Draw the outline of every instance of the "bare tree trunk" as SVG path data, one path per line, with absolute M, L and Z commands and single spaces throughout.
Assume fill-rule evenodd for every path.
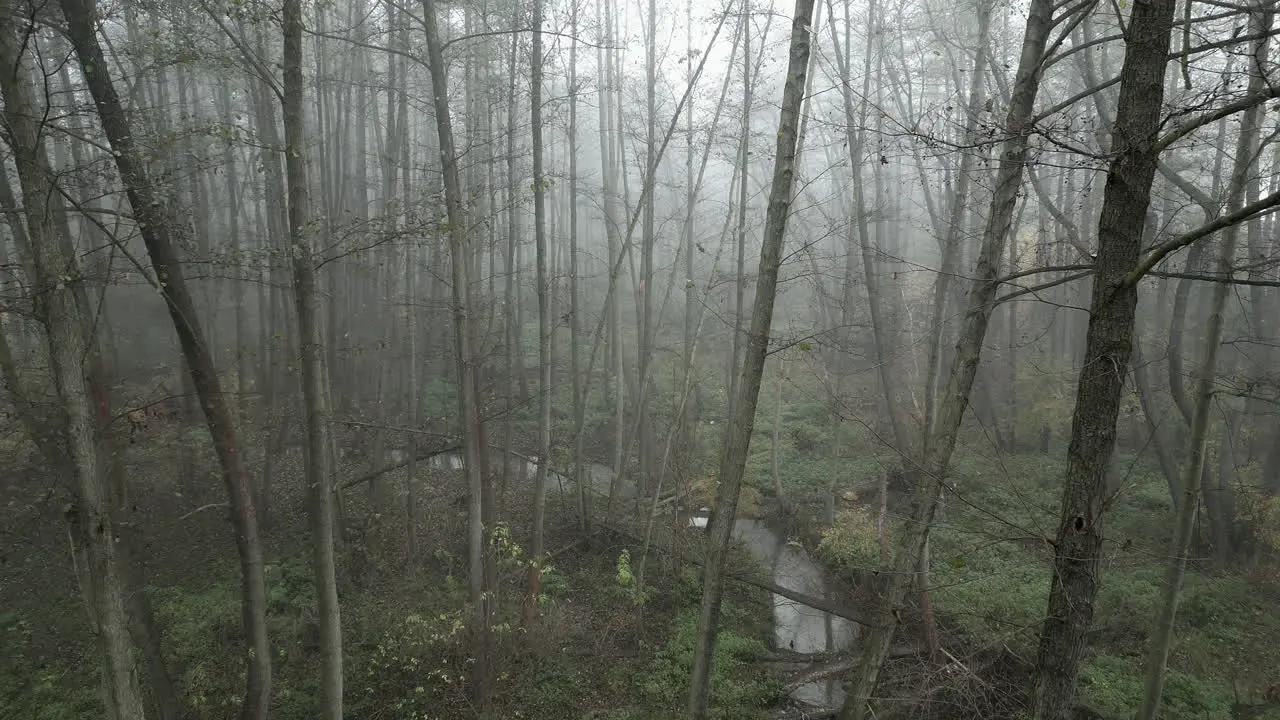
M 320 618 L 322 713 L 325 720 L 341 720 L 343 713 L 343 669 L 341 628 L 334 555 L 334 494 L 332 486 L 332 441 L 330 431 L 317 281 L 315 266 L 304 143 L 301 0 L 284 0 L 282 19 L 284 35 L 283 75 L 283 106 L 289 218 L 294 291 L 300 336 L 302 381 L 307 423 L 306 472 L 311 504 L 311 550 Z
M 904 419 L 895 395 L 897 386 L 891 367 L 888 320 L 876 268 L 875 250 L 869 228 L 868 216 L 873 212 L 866 202 L 862 174 L 863 154 L 865 150 L 868 103 L 864 101 L 856 114 L 854 108 L 848 43 L 842 53 L 835 23 L 835 14 L 831 11 L 829 21 L 840 80 L 846 131 L 845 140 L 849 153 L 852 191 L 851 222 L 856 227 L 874 346 L 876 367 L 885 401 L 885 414 L 889 418 L 895 449 L 905 453 L 908 447 Z M 863 71 L 862 98 L 870 98 L 873 52 L 870 39 Z M 874 37 L 877 9 L 873 1 L 869 6 L 869 37 Z M 850 18 L 846 13 L 846 39 L 852 36 Z M 846 302 L 852 304 L 852 298 L 846 293 Z
M 689 713 L 694 720 L 702 720 L 708 716 L 711 666 L 717 634 L 723 587 L 722 574 L 742 483 L 769 340 L 786 227 L 793 197 L 794 166 L 801 106 L 806 85 L 815 0 L 797 0 L 792 25 L 789 62 L 782 100 L 775 163 L 764 232 L 753 312 L 738 386 L 740 393 L 728 428 L 722 457 L 715 513 L 712 519 L 703 574 L 703 594 L 700 611 L 691 682 Z
M 405 505 L 406 527 L 406 560 L 411 572 L 419 566 L 418 558 L 417 499 L 416 487 L 417 475 L 417 446 L 418 434 L 412 431 L 418 428 L 418 366 L 420 361 L 418 351 L 416 326 L 417 304 L 417 284 L 414 276 L 419 261 L 414 247 L 406 248 L 405 269 L 406 301 L 406 334 L 408 338 L 410 360 L 408 410 L 408 453 L 409 461 L 406 471 L 406 492 Z M 374 462 L 384 462 L 379 456 Z
M 451 259 L 455 347 L 459 389 L 459 418 L 463 436 L 465 470 L 468 480 L 469 502 L 469 600 L 472 605 L 475 663 L 472 680 L 473 695 L 477 708 L 485 712 L 490 704 L 490 649 L 488 604 L 493 600 L 485 597 L 485 545 L 484 538 L 482 456 L 484 450 L 483 425 L 478 402 L 476 377 L 478 361 L 474 351 L 473 321 L 474 307 L 469 269 L 470 247 L 468 220 L 464 206 L 448 100 L 448 83 L 438 31 L 435 0 L 423 0 L 425 33 L 432 84 L 438 144 L 443 174 Z
M 651 192 L 644 201 L 643 218 L 640 292 L 642 305 L 638 347 L 638 375 L 641 385 L 648 374 L 653 355 L 652 345 L 656 337 L 655 319 L 653 310 L 654 282 L 654 255 L 656 239 L 655 218 L 655 194 Z M 648 0 L 646 27 L 646 172 L 657 175 L 657 146 L 656 90 L 658 65 L 657 46 L 658 20 L 656 0 Z M 639 421 L 639 480 L 636 484 L 639 494 L 651 491 L 655 479 L 652 466 L 654 450 L 651 446 L 651 434 L 649 426 L 649 393 L 641 390 L 635 398 L 636 417 Z
M 97 12 L 93 0 L 62 0 L 61 4 L 68 26 L 68 32 L 96 107 L 141 234 L 161 284 L 161 290 L 177 334 L 211 434 L 229 497 L 240 559 L 243 588 L 243 609 L 246 637 L 247 688 L 240 716 L 245 720 L 265 719 L 271 684 L 271 655 L 266 626 L 266 597 L 261 546 L 251 484 L 243 464 L 239 439 L 175 249 L 173 224 L 167 204 L 161 200 L 138 155 L 130 122 L 107 72 L 108 65 L 96 35 Z
M 72 512 L 73 534 L 82 543 L 87 567 L 90 615 L 98 641 L 106 704 L 106 716 L 114 720 L 145 718 L 146 711 L 134 656 L 138 651 L 130 630 L 127 598 L 131 574 L 123 548 L 117 545 L 123 530 L 114 511 L 119 494 L 110 481 L 101 441 L 103 428 L 95 411 L 93 360 L 87 360 L 93 351 L 81 274 L 67 238 L 59 239 L 53 216 L 62 210 L 53 206 L 57 192 L 49 180 L 54 176 L 41 140 L 41 124 L 44 114 L 34 95 L 16 24 L 0 29 L 0 90 L 4 98 L 4 117 L 21 186 L 35 282 L 36 314 L 44 320 L 53 382 L 64 413 L 65 437 L 77 502 Z M 18 11 L 7 2 L 0 4 L 0 17 L 11 23 Z
M 1180 497 L 1178 467 L 1171 450 L 1174 445 L 1163 422 L 1163 418 L 1156 414 L 1153 395 L 1154 391 L 1149 380 L 1147 368 L 1141 350 L 1141 338 L 1134 334 L 1132 367 L 1135 387 L 1158 462 L 1166 481 L 1172 498 Z
M 1139 263 L 1145 221 L 1158 158 L 1155 142 L 1160 125 L 1166 67 L 1175 0 L 1153 0 L 1134 6 L 1126 36 L 1126 49 L 1111 145 L 1115 156 L 1109 170 L 1098 231 L 1098 248 L 1084 361 L 1078 385 L 1059 528 L 1056 535 L 1051 590 L 1038 652 L 1033 697 L 1033 717 L 1037 720 L 1063 720 L 1073 713 L 1077 680 L 1098 587 L 1107 470 L 1114 448 L 1116 419 L 1131 354 L 1137 287 L 1128 277 Z
M 970 285 L 968 305 L 959 334 L 946 388 L 941 398 L 931 432 L 925 436 L 923 460 L 917 472 L 917 488 L 912 501 L 912 512 L 897 544 L 892 569 L 881 573 L 881 590 L 875 615 L 876 623 L 863 642 L 862 659 L 840 715 L 841 720 L 864 720 L 869 710 L 869 702 L 896 630 L 896 619 L 928 539 L 958 433 L 976 375 L 982 347 L 999 285 L 998 270 L 1011 229 L 1020 193 L 1027 152 L 1029 129 L 1040 84 L 1041 65 L 1053 22 L 1053 0 L 1032 0 L 1017 73 L 1004 126 L 1009 136 L 1004 140 L 992 199 L 973 280 Z
M 548 270 L 548 241 L 546 227 L 546 185 L 543 172 L 542 72 L 542 0 L 533 0 L 533 25 L 531 55 L 531 113 L 536 275 L 539 317 L 539 402 L 538 453 L 533 502 L 533 532 L 524 618 L 526 626 L 536 615 L 544 550 L 546 483 L 551 456 L 551 372 L 553 329 L 550 304 L 551 292 Z
M 1200 487 L 1204 477 L 1206 446 L 1227 300 L 1232 288 L 1227 282 L 1214 283 L 1210 310 L 1200 365 L 1195 376 L 1194 410 L 1188 441 L 1188 454 L 1180 484 L 1182 489 L 1162 607 L 1153 634 L 1147 663 L 1143 697 L 1136 720 L 1154 720 L 1159 712 L 1169 651 L 1201 493 L 1209 489 Z M 1227 212 L 1235 212 L 1243 206 L 1258 155 L 1263 105 L 1253 105 L 1243 112 L 1234 155 L 1234 166 L 1228 189 Z M 1273 10 L 1257 8 L 1250 11 L 1249 31 L 1264 35 L 1253 44 L 1250 69 L 1266 66 Z M 1241 226 L 1234 224 L 1225 229 L 1217 265 L 1217 275 L 1231 278 Z M 1251 69 L 1248 94 L 1257 95 L 1266 88 L 1267 78 L 1260 72 Z M 1149 52 L 1156 52 L 1161 46 L 1157 44 Z M 1220 453 L 1228 452 L 1226 448 L 1219 448 Z
M 737 203 L 736 252 L 736 266 L 734 304 L 734 322 L 732 334 L 731 356 L 728 368 L 729 377 L 727 419 L 735 416 L 735 406 L 739 393 L 739 378 L 738 369 L 741 363 L 745 315 L 746 267 L 746 222 L 749 193 L 749 148 L 752 93 L 752 58 L 750 48 L 751 26 L 751 9 L 750 0 L 745 0 L 742 12 L 742 41 L 743 97 L 741 126 L 737 162 L 740 169 Z
M 686 215 L 682 241 L 684 248 L 685 273 L 684 314 L 683 332 L 684 374 L 682 385 L 691 387 L 694 396 L 691 402 L 686 402 L 684 414 L 676 420 L 683 431 L 678 446 L 680 450 L 679 473 L 677 495 L 682 497 L 686 490 L 693 460 L 696 455 L 696 432 L 699 413 L 698 402 L 699 388 L 695 381 L 696 369 L 692 359 L 695 340 L 694 329 L 697 319 L 695 286 L 693 281 L 696 220 L 698 193 L 694 180 L 694 132 L 693 121 L 694 105 L 692 99 L 686 117 Z M 694 53 L 692 12 L 693 0 L 686 0 L 685 14 L 686 32 L 686 51 L 691 59 Z M 687 62 L 688 82 L 693 81 L 693 63 Z M 726 89 L 730 73 L 726 73 Z M 722 103 L 717 108 L 717 118 L 721 107 Z
M 578 498 L 579 528 L 584 534 L 590 531 L 591 496 L 592 491 L 588 484 L 590 475 L 585 458 L 585 427 L 586 423 L 585 388 L 592 379 L 581 374 L 581 329 L 579 297 L 578 180 L 578 151 L 577 124 L 578 120 L 577 87 L 577 63 L 578 0 L 572 0 L 570 6 L 569 94 L 568 149 L 569 175 L 568 179 L 569 227 L 569 294 L 570 373 L 573 385 L 574 448 L 573 457 L 573 476 Z
M 614 35 L 613 14 L 606 9 L 603 20 L 604 36 L 600 53 L 604 72 L 599 82 L 599 116 L 598 127 L 601 149 L 601 166 L 604 224 L 611 268 L 620 266 L 623 249 L 620 241 L 616 205 L 617 160 L 620 129 L 614 126 L 615 116 L 613 109 L 616 89 L 613 85 L 615 76 L 616 49 L 612 47 Z M 612 417 L 613 431 L 613 448 L 612 479 L 606 507 L 606 522 L 612 515 L 615 487 L 622 477 L 624 435 L 625 385 L 620 301 L 616 292 L 611 292 L 606 302 L 605 312 L 610 334 L 608 361 L 613 381 L 614 401 Z
M 934 418 L 935 400 L 943 366 L 942 355 L 944 351 L 944 319 L 951 292 L 952 278 L 957 272 L 965 213 L 969 210 L 969 188 L 978 154 L 974 152 L 964 152 L 960 160 L 949 212 L 949 219 L 945 228 L 946 236 L 942 240 L 942 262 L 936 281 L 929 328 L 930 340 L 927 346 L 928 357 L 925 381 L 925 415 L 923 425 L 923 435 L 931 432 Z M 977 0 L 977 18 L 978 36 L 975 47 L 974 67 L 970 77 L 965 143 L 974 143 L 979 128 L 987 62 L 989 56 L 991 3 L 987 0 Z

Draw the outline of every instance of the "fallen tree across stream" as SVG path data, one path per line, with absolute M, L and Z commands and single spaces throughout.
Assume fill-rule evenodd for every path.
M 867 627 L 875 626 L 871 613 L 852 609 L 830 600 L 791 589 L 754 575 L 739 573 L 726 573 L 726 579 L 763 589 L 794 602 L 813 608 Z M 460 450 L 460 445 L 452 444 L 447 446 L 421 451 L 414 457 L 387 465 L 344 483 L 339 488 L 344 490 L 372 481 L 385 474 L 407 466 L 412 461 L 419 462 L 429 460 L 437 456 Z M 644 543 L 639 537 L 616 525 L 607 525 L 600 519 L 596 519 L 597 526 L 638 543 Z M 701 567 L 702 560 L 677 551 L 680 559 Z M 510 454 L 533 463 L 537 459 L 515 452 Z M 671 550 L 657 547 L 662 552 L 674 552 Z
M 827 599 L 790 589 L 768 580 L 744 573 L 725 573 L 724 578 L 765 590 L 797 603 L 850 621 L 866 627 L 875 627 L 875 622 L 871 619 L 872 613 L 852 609 Z M 604 525 L 603 521 L 597 520 L 598 526 L 620 536 L 635 542 L 642 543 L 641 539 L 627 530 L 614 525 Z M 701 559 L 675 550 L 659 547 L 656 543 L 652 546 L 662 552 L 675 555 L 681 560 L 702 567 Z

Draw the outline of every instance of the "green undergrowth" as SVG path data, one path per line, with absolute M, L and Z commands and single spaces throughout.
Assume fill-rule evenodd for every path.
M 652 586 L 639 591 L 626 554 L 615 549 L 544 571 L 538 621 L 527 630 L 519 627 L 519 574 L 509 573 L 503 592 L 507 598 L 494 627 L 498 660 L 493 718 L 611 718 L 633 720 L 668 718 L 681 714 L 686 699 L 700 593 L 698 573 L 693 567 L 675 574 L 650 566 Z M 482 717 L 471 708 L 469 684 L 473 655 L 466 624 L 466 586 L 449 566 L 439 566 L 398 578 L 385 578 L 376 588 L 343 590 L 346 717 L 354 719 L 439 720 Z M 232 717 L 237 714 L 245 679 L 238 578 L 233 563 L 211 569 L 203 587 L 150 589 L 169 667 L 183 705 L 183 717 L 198 720 Z M 319 716 L 319 638 L 314 590 L 308 563 L 301 555 L 268 564 L 269 620 L 274 660 L 271 716 L 277 720 L 309 720 Z M 33 668 L 23 661 L 31 629 L 16 613 L 0 614 L 0 636 L 6 649 L 0 675 L 0 717 L 65 720 L 99 716 L 98 677 L 91 657 Z M 731 588 L 724 608 L 712 683 L 715 718 L 762 718 L 763 709 L 783 699 L 782 685 L 756 662 L 770 629 L 765 593 Z
M 93 684 L 84 682 L 88 663 L 68 654 L 55 659 L 47 657 L 39 649 L 32 624 L 17 612 L 0 610 L 0 717 L 36 720 L 73 720 L 100 716 L 99 696 L 93 692 Z
M 1048 595 L 1052 537 L 1056 532 L 1064 462 L 1037 454 L 996 459 L 967 455 L 957 457 L 952 477 L 954 488 L 946 494 L 931 540 L 931 586 L 941 629 L 971 646 L 989 650 L 1006 649 L 1023 658 L 1033 658 Z M 1090 649 L 1080 686 L 1080 703 L 1104 718 L 1122 720 L 1133 716 L 1140 693 L 1150 627 L 1161 606 L 1173 514 L 1165 482 L 1158 472 L 1121 457 L 1114 478 L 1115 499 L 1106 516 L 1101 585 L 1090 640 Z M 1260 697 L 1280 661 L 1280 599 L 1274 589 L 1247 579 L 1242 571 L 1216 571 L 1196 565 L 1184 582 L 1166 685 L 1163 716 L 1167 720 L 1229 720 L 1233 702 Z M 825 533 L 818 554 L 831 565 L 851 574 L 876 567 L 880 557 L 871 506 L 844 506 L 837 527 Z

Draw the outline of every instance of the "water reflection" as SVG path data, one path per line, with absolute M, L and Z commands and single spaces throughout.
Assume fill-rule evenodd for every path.
M 735 524 L 734 535 L 763 566 L 771 569 L 773 582 L 785 588 L 817 597 L 826 597 L 826 588 L 823 569 L 809 558 L 803 547 L 796 543 L 787 541 L 761 521 L 753 519 L 739 519 Z M 852 622 L 773 594 L 774 635 L 775 645 L 778 649 L 808 654 L 846 650 L 854 640 L 854 627 Z M 802 685 L 791 694 L 798 701 L 817 706 L 839 706 L 845 695 L 837 678 Z

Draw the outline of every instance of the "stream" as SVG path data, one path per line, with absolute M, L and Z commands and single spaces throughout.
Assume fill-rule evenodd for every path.
M 741 518 L 735 521 L 733 537 L 743 544 L 754 559 L 770 571 L 773 582 L 785 588 L 817 597 L 827 597 L 823 568 L 808 557 L 804 548 L 797 543 L 788 541 L 759 519 Z M 854 624 L 850 621 L 804 605 L 773 593 L 774 648 L 804 654 L 835 652 L 848 649 L 854 638 Z M 839 707 L 846 696 L 838 676 L 801 685 L 790 694 L 793 699 L 804 704 L 821 707 Z M 703 527 L 707 521 L 705 517 L 690 518 L 691 525 Z
M 802 546 L 786 539 L 762 520 L 741 517 L 735 523 L 733 536 L 745 546 L 752 557 L 770 572 L 773 582 L 785 588 L 817 597 L 826 597 L 825 570 L 812 560 Z M 777 650 L 805 654 L 836 652 L 849 649 L 855 637 L 854 623 L 772 593 L 774 635 L 773 642 Z M 820 707 L 840 707 L 845 697 L 839 677 L 834 677 L 801 685 L 791 692 L 792 699 L 804 704 Z M 593 490 L 599 495 L 607 495 L 612 475 L 611 468 L 594 463 L 590 468 Z M 455 451 L 433 456 L 427 463 L 431 468 L 462 470 L 463 456 Z M 510 460 L 518 474 L 531 479 L 536 471 L 536 464 L 521 456 Z M 551 479 L 565 492 L 572 492 L 572 484 L 568 478 L 554 472 Z M 407 459 L 406 450 L 395 449 L 388 452 L 386 460 L 396 464 Z M 695 516 L 688 519 L 691 527 L 705 527 L 708 518 Z M 502 463 L 500 454 L 495 452 L 494 465 Z M 548 490 L 556 492 L 556 484 Z

